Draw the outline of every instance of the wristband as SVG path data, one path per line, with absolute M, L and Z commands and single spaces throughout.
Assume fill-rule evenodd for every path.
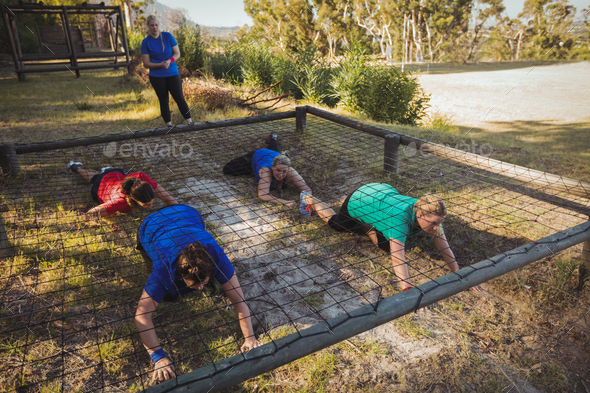
M 167 357 L 165 351 L 161 348 L 156 351 L 152 352 L 150 355 L 150 357 L 154 364 L 155 364 L 160 360 Z
M 401 291 L 403 292 L 407 290 L 414 288 L 412 287 L 408 287 L 404 289 Z
M 170 62 L 173 63 L 175 62 L 175 60 L 173 56 L 170 58 Z

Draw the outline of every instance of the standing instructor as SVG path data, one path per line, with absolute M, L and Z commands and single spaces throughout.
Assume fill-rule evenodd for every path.
M 158 19 L 153 14 L 147 17 L 147 24 L 149 31 L 149 35 L 142 41 L 141 50 L 143 65 L 149 69 L 149 79 L 154 89 L 159 100 L 161 115 L 167 126 L 172 127 L 170 110 L 169 105 L 169 91 L 178 107 L 181 113 L 189 125 L 192 121 L 189 108 L 183 95 L 181 79 L 176 62 L 180 57 L 180 51 L 177 43 L 172 34 L 165 32 L 160 32 Z

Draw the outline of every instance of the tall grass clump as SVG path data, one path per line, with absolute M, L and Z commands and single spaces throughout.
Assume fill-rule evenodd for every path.
M 333 75 L 333 71 L 325 57 L 320 57 L 315 47 L 311 47 L 299 53 L 295 60 L 294 71 L 291 81 L 300 93 L 301 98 L 312 103 L 328 105 L 332 107 L 336 105 L 337 101 L 332 92 L 331 80 Z
M 273 68 L 274 55 L 270 47 L 266 45 L 258 43 L 250 43 L 243 48 L 242 53 L 243 58 L 242 71 L 244 82 L 252 86 L 261 87 L 268 87 L 274 83 Z
M 181 56 L 177 63 L 191 72 L 196 71 L 204 67 L 205 61 L 205 49 L 202 40 L 200 27 L 192 22 L 184 18 L 180 24 L 178 29 L 174 31 L 174 35 L 178 44 Z
M 351 50 L 345 54 L 344 58 L 336 71 L 332 81 L 333 96 L 341 106 L 353 112 L 361 113 L 376 121 L 405 124 L 414 124 L 423 117 L 428 106 L 429 96 L 425 94 L 414 77 L 410 73 L 402 72 L 393 66 L 371 65 L 366 61 L 363 50 L 353 46 Z
M 240 84 L 244 82 L 242 71 L 243 59 L 242 52 L 236 47 L 230 46 L 222 51 L 215 52 L 207 56 L 205 69 L 217 79 L 222 80 L 236 84 Z

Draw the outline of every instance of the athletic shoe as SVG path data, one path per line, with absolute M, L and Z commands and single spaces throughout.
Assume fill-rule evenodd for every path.
M 277 138 L 277 134 L 276 132 L 272 132 L 265 140 L 265 144 L 269 145 L 270 141 L 274 139 L 275 141 Z
M 112 166 L 109 166 L 101 168 L 101 173 L 103 173 L 107 170 L 109 169 L 113 169 L 113 167 Z
M 307 191 L 302 191 L 300 197 L 300 212 L 305 216 L 309 218 L 314 210 L 313 205 L 309 204 L 305 201 L 305 196 L 311 193 Z
M 77 170 L 83 166 L 82 163 L 78 162 L 71 161 L 67 164 L 67 168 L 71 170 L 73 173 L 77 173 Z

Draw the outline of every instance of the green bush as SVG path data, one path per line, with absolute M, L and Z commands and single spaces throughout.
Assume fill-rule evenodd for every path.
M 181 55 L 178 64 L 193 72 L 202 68 L 203 68 L 205 61 L 205 50 L 202 43 L 200 27 L 185 18 L 180 24 L 178 29 L 174 31 L 174 35 L 179 47 Z
M 335 72 L 331 82 L 334 98 L 342 107 L 353 112 L 360 112 L 362 109 L 363 85 L 362 81 L 365 79 L 365 74 L 369 67 L 365 59 L 365 50 L 358 45 L 354 45 L 349 51 L 345 53 L 342 61 Z
M 395 67 L 378 65 L 372 67 L 365 59 L 364 49 L 354 46 L 344 57 L 343 61 L 335 72 L 332 82 L 333 96 L 341 106 L 351 111 L 365 114 L 373 120 L 385 122 L 395 122 L 403 124 L 414 124 L 423 117 L 428 106 L 429 97 L 423 92 L 415 78 L 408 73 L 401 72 Z
M 325 58 L 321 57 L 315 47 L 311 47 L 304 51 L 300 52 L 295 61 L 293 69 L 294 70 L 291 81 L 300 93 L 300 97 L 313 103 L 324 104 L 330 106 L 335 106 L 337 101 L 332 92 L 331 80 L 334 72 Z
M 243 83 L 242 67 L 243 63 L 242 54 L 237 48 L 231 47 L 222 52 L 224 53 L 218 52 L 207 56 L 205 69 L 217 79 L 222 79 L 235 84 Z
M 243 60 L 242 67 L 242 71 L 244 82 L 250 85 L 258 87 L 267 87 L 271 85 L 275 82 L 273 74 L 274 62 L 274 54 L 269 46 L 257 43 L 252 43 L 245 46 L 242 50 L 242 56 Z
M 135 57 L 141 56 L 141 46 L 142 42 L 146 35 L 138 30 L 130 30 L 127 35 L 130 54 Z
M 377 121 L 406 124 L 414 124 L 424 116 L 430 98 L 423 91 L 420 87 L 416 79 L 409 74 L 398 71 L 396 67 L 375 66 L 370 68 L 366 75 L 361 103 L 361 111 L 372 119 Z

